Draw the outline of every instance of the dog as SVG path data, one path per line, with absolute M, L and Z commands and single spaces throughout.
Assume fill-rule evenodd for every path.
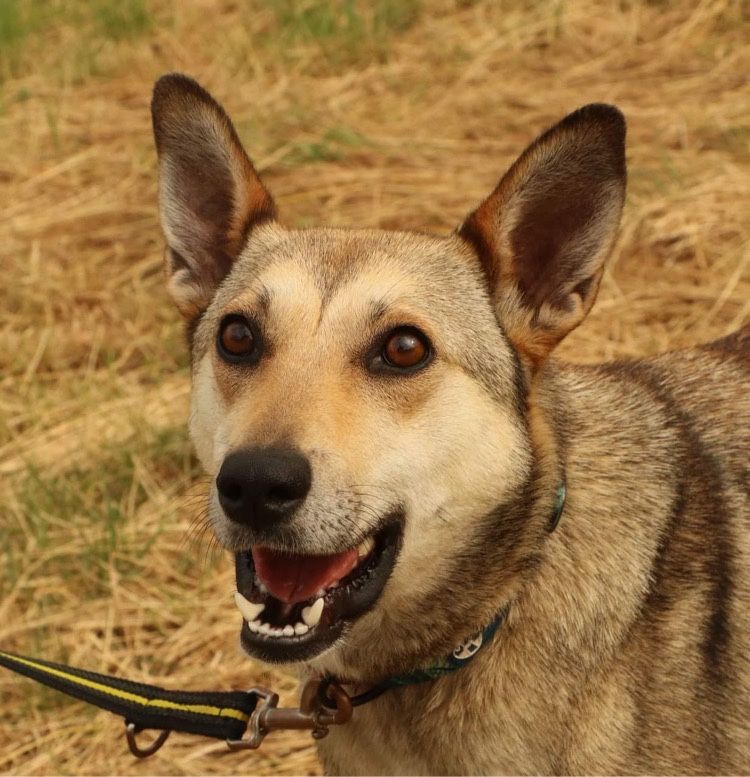
M 618 229 L 626 189 L 625 120 L 615 107 L 592 103 L 570 114 L 530 144 L 484 201 L 448 236 L 363 229 L 283 229 L 274 205 L 221 106 L 190 77 L 170 73 L 155 83 L 152 106 L 169 293 L 186 321 L 192 357 L 191 438 L 210 480 L 209 510 L 216 537 L 235 557 L 242 647 L 263 662 L 295 664 L 303 677 L 332 676 L 355 691 L 436 665 L 463 643 L 470 660 L 432 680 L 404 683 L 362 706 L 318 744 L 325 771 L 350 774 L 749 773 L 750 762 L 750 326 L 713 343 L 648 359 L 587 366 L 558 363 L 550 353 L 591 309 Z

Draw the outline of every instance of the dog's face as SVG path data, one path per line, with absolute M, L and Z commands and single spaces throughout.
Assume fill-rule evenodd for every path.
M 311 661 L 318 668 L 360 680 L 411 667 L 443 653 L 488 620 L 512 596 L 544 539 L 548 492 L 542 460 L 552 437 L 533 413 L 533 377 L 549 351 L 590 309 L 618 221 L 624 189 L 623 124 L 616 110 L 598 105 L 575 113 L 535 143 L 504 178 L 493 194 L 449 237 L 367 230 L 286 230 L 275 221 L 275 208 L 222 109 L 196 83 L 176 74 L 158 81 L 152 107 L 160 164 L 160 201 L 172 295 L 189 324 L 193 361 L 191 432 L 201 462 L 213 479 L 208 500 L 217 538 L 235 554 L 243 647 L 267 661 Z
M 237 588 L 248 601 L 266 605 L 242 630 L 245 647 L 269 660 L 308 658 L 334 643 L 369 609 L 369 626 L 377 628 L 414 602 L 427 618 L 440 619 L 441 600 L 455 584 L 454 553 L 466 553 L 476 540 L 466 534 L 473 517 L 485 515 L 524 485 L 529 475 L 530 459 L 522 415 L 523 381 L 518 360 L 496 322 L 480 277 L 460 240 L 401 234 L 314 230 L 287 232 L 275 226 L 259 226 L 195 330 L 192 436 L 206 470 L 215 477 L 210 499 L 217 536 L 237 554 Z M 254 631 L 253 619 L 279 628 L 294 627 L 294 636 L 270 636 Z M 321 597 L 324 603 L 321 613 L 308 611 Z

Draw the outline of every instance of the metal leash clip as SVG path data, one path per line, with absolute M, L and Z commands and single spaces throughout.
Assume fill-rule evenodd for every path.
M 339 684 L 328 680 L 310 680 L 304 685 L 299 708 L 278 708 L 279 695 L 263 688 L 254 688 L 250 690 L 259 696 L 260 704 L 253 713 L 248 724 L 248 736 L 238 740 L 225 740 L 229 750 L 257 749 L 269 732 L 276 730 L 310 730 L 314 739 L 321 739 L 327 735 L 329 726 L 343 724 L 351 720 L 353 708 L 350 697 Z

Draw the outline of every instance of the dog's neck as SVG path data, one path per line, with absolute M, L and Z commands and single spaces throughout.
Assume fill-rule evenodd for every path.
M 390 690 L 416 684 L 431 682 L 451 672 L 465 669 L 481 650 L 487 647 L 506 620 L 511 603 L 507 602 L 482 629 L 465 637 L 448 655 L 434 661 L 430 665 L 417 667 L 412 670 L 393 675 L 373 683 L 363 683 L 345 677 L 329 678 L 334 679 L 348 690 L 357 706 L 371 701 Z M 558 485 L 548 523 L 548 532 L 554 531 L 558 526 L 564 510 L 566 497 L 566 485 L 564 479 Z

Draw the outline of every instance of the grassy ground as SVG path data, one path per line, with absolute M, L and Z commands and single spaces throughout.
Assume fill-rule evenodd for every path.
M 291 226 L 317 223 L 450 230 L 493 183 L 526 142 L 551 122 L 586 101 L 615 101 L 628 116 L 630 183 L 623 228 L 594 313 L 562 348 L 568 359 L 587 360 L 646 354 L 723 335 L 750 318 L 750 11 L 743 0 L 533 2 L 529 0 L 230 0 L 183 3 L 175 0 L 1 0 L 0 10 L 0 522 L 0 647 L 181 688 L 240 688 L 260 682 L 294 695 L 294 679 L 251 662 L 238 653 L 231 566 L 201 530 L 201 478 L 185 435 L 187 368 L 180 323 L 163 290 L 148 104 L 152 80 L 164 71 L 183 70 L 199 78 L 225 103 Z M 0 679 L 0 773 L 298 773 L 319 771 L 308 736 L 274 734 L 259 753 L 223 755 L 223 746 L 177 735 L 145 766 L 128 756 L 117 720 L 2 672 Z

